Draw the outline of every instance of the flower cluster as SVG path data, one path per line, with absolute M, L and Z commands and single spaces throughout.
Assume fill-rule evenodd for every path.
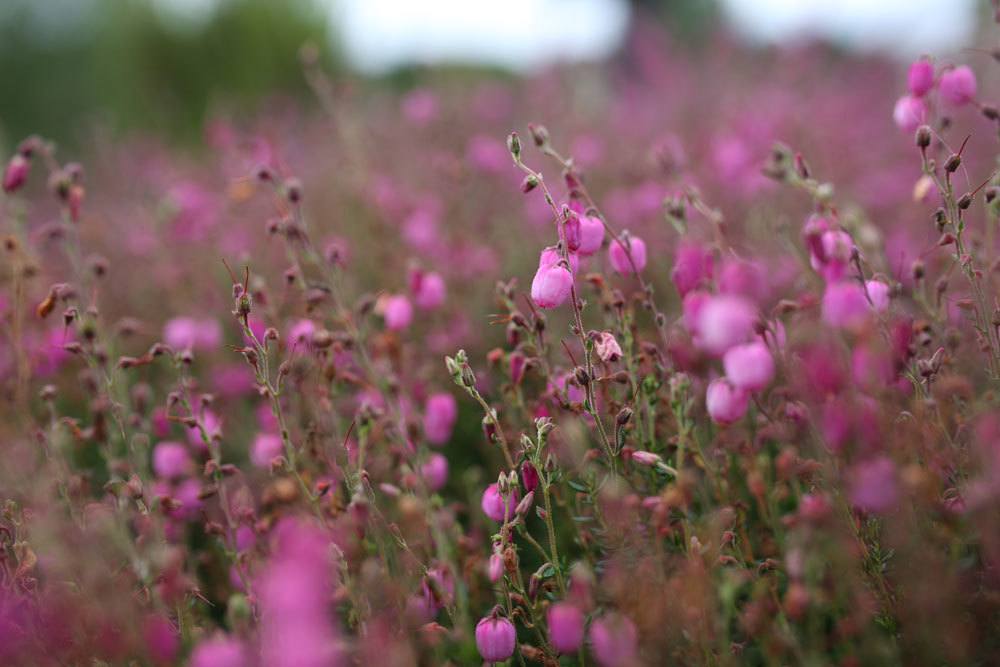
M 196 162 L 147 140 L 94 151 L 91 171 L 66 162 L 51 142 L 32 136 L 13 149 L 3 176 L 4 263 L 0 286 L 0 441 L 0 664 L 189 664 L 196 667 L 457 664 L 754 664 L 989 664 L 1000 649 L 1000 514 L 1000 274 L 996 257 L 1000 183 L 992 144 L 999 117 L 969 66 L 919 59 L 905 75 L 874 59 L 838 59 L 820 47 L 733 58 L 726 38 L 695 58 L 637 30 L 623 66 L 561 69 L 522 81 L 419 88 L 397 99 L 378 90 L 344 94 L 307 58 L 305 76 L 324 102 L 343 94 L 332 119 L 282 107 L 255 121 L 217 119 L 206 130 L 210 155 Z M 583 113 L 576 96 L 591 88 L 608 90 Z M 527 124 L 521 115 L 539 108 L 557 125 Z M 908 92 L 894 107 L 886 94 L 905 79 Z M 819 75 L 857 85 L 813 87 Z

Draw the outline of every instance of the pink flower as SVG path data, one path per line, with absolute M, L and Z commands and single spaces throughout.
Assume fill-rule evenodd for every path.
M 871 308 L 862 287 L 854 282 L 836 282 L 828 285 L 824 294 L 822 302 L 822 320 L 832 326 L 849 330 L 856 331 L 864 327 L 868 321 L 871 313 Z
M 697 312 L 696 345 L 714 355 L 722 355 L 733 346 L 750 340 L 754 334 L 754 323 L 757 317 L 756 309 L 745 298 L 729 295 L 718 295 L 707 300 Z
M 975 75 L 968 66 L 963 65 L 945 71 L 941 76 L 939 84 L 940 95 L 945 102 L 953 106 L 962 106 L 973 101 L 977 94 L 977 83 Z
M 249 654 L 242 642 L 224 635 L 220 634 L 201 641 L 192 652 L 188 665 L 192 667 L 245 667 L 249 661 Z
M 446 457 L 438 453 L 433 453 L 420 468 L 421 475 L 427 487 L 432 492 L 436 492 L 443 488 L 447 481 L 449 469 L 448 461 Z
M 494 552 L 490 557 L 488 564 L 488 569 L 487 574 L 491 582 L 496 583 L 501 579 L 504 569 L 503 557 L 498 553 Z
M 481 656 L 487 663 L 496 663 L 505 661 L 513 655 L 515 646 L 516 636 L 515 626 L 508 620 L 497 616 L 489 616 L 479 620 L 475 630 L 476 645 Z
M 271 433 L 259 433 L 255 438 L 251 446 L 250 459 L 253 464 L 260 468 L 268 468 L 272 460 L 283 454 L 283 442 L 279 435 Z
M 674 266 L 671 273 L 671 277 L 678 292 L 683 297 L 690 291 L 703 286 L 712 280 L 714 265 L 714 257 L 711 249 L 695 243 L 683 242 L 678 246 L 675 257 Z
M 153 450 L 153 470 L 157 477 L 164 479 L 174 479 L 186 476 L 192 472 L 194 465 L 187 448 L 182 443 L 166 441 L 158 443 Z
M 309 346 L 311 341 L 312 336 L 316 329 L 316 325 L 311 319 L 300 319 L 291 327 L 288 333 L 288 338 L 291 344 L 300 348 Z
M 717 423 L 725 425 L 736 422 L 746 414 L 749 404 L 749 395 L 745 390 L 735 387 L 727 378 L 719 378 L 709 384 L 706 394 L 706 408 L 711 419 Z
M 898 127 L 905 132 L 912 133 L 920 126 L 926 123 L 928 115 L 926 103 L 920 98 L 910 95 L 906 95 L 898 99 L 894 107 L 893 114 L 893 120 Z
M 770 383 L 774 376 L 775 370 L 773 358 L 767 346 L 759 340 L 731 347 L 722 358 L 726 376 L 734 387 L 752 392 L 762 390 Z
M 481 503 L 481 508 L 486 515 L 493 520 L 499 522 L 503 522 L 506 516 L 508 520 L 514 517 L 514 510 L 519 499 L 519 495 L 516 489 L 512 489 L 505 505 L 505 502 L 499 491 L 497 483 L 493 483 L 486 488 L 482 496 Z
M 547 622 L 551 641 L 554 648 L 560 653 L 575 653 L 583 643 L 585 619 L 583 612 L 573 604 L 563 602 L 552 605 L 547 612 Z
M 442 392 L 430 395 L 425 405 L 423 426 L 425 437 L 431 445 L 443 445 L 450 439 L 458 414 L 457 402 L 452 394 Z
M 632 452 L 631 457 L 634 462 L 640 465 L 647 466 L 654 466 L 662 461 L 662 459 L 659 455 L 652 452 L 642 450 L 639 450 Z
M 18 151 L 9 161 L 4 172 L 2 186 L 4 191 L 8 193 L 16 192 L 26 182 L 30 167 L 30 159 Z
M 865 288 L 874 310 L 879 313 L 885 312 L 888 309 L 890 300 L 890 286 L 883 282 L 878 280 L 868 280 L 865 284 Z
M 767 292 L 767 286 L 763 269 L 757 263 L 735 258 L 727 258 L 723 263 L 719 272 L 718 283 L 718 291 L 723 294 L 731 294 L 745 297 L 756 302 L 763 300 Z
M 384 303 L 382 314 L 387 328 L 396 331 L 407 328 L 411 323 L 413 316 L 413 308 L 409 301 L 405 296 L 399 295 L 394 295 L 387 298 Z
M 885 456 L 881 456 L 858 464 L 851 468 L 849 475 L 850 498 L 855 507 L 864 511 L 876 513 L 883 513 L 891 509 L 898 501 L 898 488 L 896 478 L 896 467 L 892 460 Z
M 645 266 L 647 261 L 646 244 L 640 237 L 629 235 L 625 232 L 621 236 L 626 245 L 617 240 L 612 241 L 609 247 L 609 260 L 614 270 L 623 275 L 629 275 L 635 272 L 641 272 Z
M 607 363 L 616 361 L 622 357 L 622 350 L 613 335 L 609 331 L 599 332 L 595 345 L 595 349 L 598 356 L 602 361 Z
M 417 279 L 411 278 L 411 288 L 416 306 L 425 310 L 435 309 L 444 303 L 447 291 L 444 279 L 436 272 L 420 273 Z
M 622 615 L 613 612 L 594 620 L 590 628 L 589 638 L 594 656 L 601 667 L 625 667 L 634 663 L 637 657 L 638 632 L 633 622 Z
M 534 276 L 531 287 L 531 295 L 532 299 L 538 307 L 545 309 L 555 308 L 565 303 L 571 294 L 573 279 L 572 275 L 563 265 L 540 267 Z
M 543 249 L 540 254 L 538 267 L 540 268 L 553 266 L 559 263 L 561 259 L 557 246 L 550 246 Z M 568 262 L 572 274 L 576 275 L 579 271 L 579 257 L 576 253 L 568 252 Z
M 908 73 L 908 87 L 911 94 L 917 97 L 921 97 L 931 90 L 934 85 L 934 66 L 926 56 L 915 61 L 910 67 Z
M 166 323 L 163 334 L 164 342 L 176 351 L 189 350 L 211 350 L 218 347 L 222 340 L 222 329 L 218 321 L 210 318 L 198 319 L 187 317 L 178 317 L 170 320 Z
M 588 256 L 598 252 L 601 248 L 603 243 L 605 232 L 603 222 L 596 216 L 579 215 L 579 235 L 580 239 L 577 251 L 584 256 Z

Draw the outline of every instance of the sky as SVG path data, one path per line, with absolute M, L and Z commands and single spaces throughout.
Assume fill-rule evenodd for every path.
M 629 14 L 627 4 L 620 0 L 315 0 L 327 7 L 350 61 L 361 71 L 379 73 L 404 64 L 462 63 L 493 64 L 517 70 L 531 69 L 558 60 L 600 59 L 615 49 L 625 34 Z M 778 42 L 806 36 L 821 36 L 854 48 L 889 52 L 904 59 L 927 53 L 944 56 L 958 51 L 970 39 L 981 11 L 977 0 L 720 0 L 725 15 L 737 30 L 756 42 Z M 208 14 L 217 0 L 153 0 L 167 13 L 189 21 Z

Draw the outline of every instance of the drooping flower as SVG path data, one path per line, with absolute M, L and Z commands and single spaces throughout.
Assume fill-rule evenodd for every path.
M 922 57 L 911 64 L 908 73 L 908 87 L 911 94 L 917 97 L 921 97 L 931 90 L 934 85 L 934 67 L 928 58 Z
M 726 376 L 734 387 L 752 392 L 764 389 L 773 379 L 775 370 L 773 358 L 767 346 L 760 340 L 731 347 L 722 358 Z
M 484 513 L 491 519 L 498 522 L 502 522 L 506 519 L 509 520 L 514 517 L 514 510 L 519 500 L 519 495 L 516 489 L 512 489 L 505 503 L 503 498 L 499 491 L 497 483 L 491 483 L 484 491 L 481 501 L 481 507 Z
M 638 632 L 633 622 L 623 615 L 613 612 L 594 620 L 590 627 L 589 638 L 594 656 L 601 667 L 625 667 L 634 663 L 637 659 L 638 643 Z
M 622 240 L 613 240 L 609 248 L 609 259 L 613 269 L 621 275 L 630 275 L 643 270 L 647 261 L 646 243 L 640 238 L 626 233 L 621 235 Z
M 508 619 L 492 615 L 479 620 L 475 630 L 476 645 L 481 656 L 486 662 L 493 663 L 503 662 L 511 657 L 514 652 L 516 637 L 516 631 L 514 625 Z
M 577 606 L 570 603 L 562 602 L 550 606 L 547 615 L 547 621 L 550 639 L 553 646 L 559 653 L 575 653 L 582 644 L 584 636 L 585 617 L 583 613 Z
M 398 331 L 408 327 L 412 321 L 413 315 L 413 308 L 409 300 L 404 295 L 392 295 L 385 300 L 382 313 L 387 329 Z
M 909 95 L 898 98 L 893 110 L 893 119 L 896 125 L 904 132 L 911 133 L 915 132 L 917 128 L 927 122 L 928 112 L 926 104 L 920 97 Z
M 706 394 L 706 409 L 712 420 L 720 424 L 726 425 L 736 422 L 746 414 L 749 404 L 749 395 L 745 390 L 735 387 L 727 378 L 719 378 L 709 384 Z
M 531 287 L 531 295 L 532 299 L 538 307 L 545 309 L 555 308 L 566 302 L 571 294 L 573 278 L 569 271 L 562 265 L 541 266 L 534 276 Z
M 953 106 L 962 106 L 975 100 L 977 93 L 977 83 L 975 75 L 968 66 L 962 65 L 945 71 L 941 76 L 939 83 L 939 91 L 942 98 L 945 102 Z

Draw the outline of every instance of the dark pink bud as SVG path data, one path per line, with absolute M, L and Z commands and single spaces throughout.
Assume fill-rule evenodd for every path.
M 26 181 L 30 168 L 30 159 L 21 153 L 16 153 L 10 160 L 5 170 L 3 178 L 3 188 L 5 192 L 12 193 L 19 189 Z
M 521 477 L 523 486 L 527 492 L 533 492 L 537 487 L 539 483 L 539 474 L 533 464 L 525 460 L 521 467 Z

